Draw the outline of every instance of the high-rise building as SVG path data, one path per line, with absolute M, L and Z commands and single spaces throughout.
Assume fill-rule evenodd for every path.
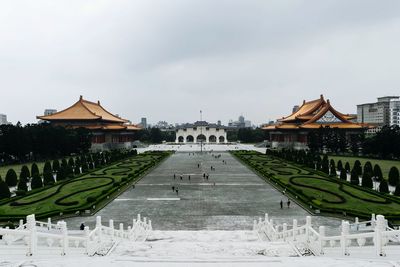
M 389 107 L 390 105 L 390 125 L 393 126 L 395 125 L 400 126 L 400 100 L 398 99 L 391 99 L 390 102 Z
M 143 127 L 142 128 L 146 129 L 147 127 L 147 118 L 143 117 L 142 119 L 141 117 L 141 123 L 139 124 Z
M 51 115 L 57 112 L 57 110 L 55 109 L 45 109 L 44 114 L 46 116 Z
M 7 120 L 7 115 L 3 114 L 0 114 L 0 125 L 10 124 L 9 123 Z
M 299 105 L 295 105 L 294 107 L 293 105 L 292 113 L 294 113 L 298 111 L 300 107 Z
M 370 129 L 366 133 L 374 133 L 380 131 L 382 127 L 390 125 L 391 116 L 390 111 L 390 105 L 391 101 L 398 100 L 400 96 L 387 96 L 383 97 L 379 97 L 377 102 L 361 104 L 357 105 L 357 123 L 367 123 L 376 126 L 376 128 Z

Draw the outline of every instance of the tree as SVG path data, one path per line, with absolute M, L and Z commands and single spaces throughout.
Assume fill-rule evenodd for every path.
M 351 172 L 350 181 L 351 184 L 355 185 L 359 185 L 359 177 L 356 170 L 354 168 Z
M 17 174 L 16 173 L 13 169 L 9 169 L 7 172 L 5 180 L 6 184 L 10 187 L 16 186 L 18 182 Z
M 8 186 L 1 178 L 0 176 L 0 199 L 10 198 L 11 196 L 11 194 Z
M 343 165 L 341 160 L 339 160 L 337 164 L 337 170 L 340 171 L 343 169 Z
M 388 182 L 387 184 L 386 180 L 382 180 L 380 183 L 379 188 L 379 192 L 384 193 L 389 193 Z
M 388 181 L 391 186 L 396 186 L 399 182 L 399 172 L 397 168 L 396 167 L 392 167 L 389 172 L 389 174 Z
M 356 171 L 358 175 L 362 175 L 362 171 L 361 162 L 358 160 L 356 160 L 354 164 L 353 170 L 354 169 Z
M 50 172 L 52 172 L 52 167 L 50 162 L 48 161 L 46 161 L 43 168 L 43 173 Z
M 381 169 L 379 165 L 377 164 L 374 165 L 373 173 L 376 180 L 381 181 L 383 180 L 383 177 Z
M 19 181 L 22 181 L 26 183 L 28 182 L 28 177 L 27 172 L 25 168 L 21 168 L 20 176 L 19 177 Z M 29 173 L 29 170 L 28 171 Z
M 24 173 L 24 177 L 31 177 L 29 169 L 26 165 L 23 165 L 21 169 L 21 173 L 20 175 L 21 177 L 22 173 Z
M 332 166 L 331 164 L 330 172 L 330 176 L 333 177 L 337 177 L 336 168 L 335 169 L 335 164 L 333 164 Z
M 32 190 L 35 189 L 43 187 L 43 183 L 41 177 L 37 174 L 36 174 L 32 177 L 31 186 Z
M 55 183 L 55 182 L 52 172 L 45 172 L 43 175 L 43 181 L 44 185 L 51 185 Z
M 397 184 L 397 185 L 393 194 L 396 196 L 400 196 L 400 184 Z
M 20 180 L 18 184 L 18 190 L 22 191 L 26 191 L 24 192 L 28 191 L 28 187 L 27 186 L 26 181 Z
M 372 177 L 370 172 L 364 172 L 362 178 L 362 186 L 368 188 L 372 189 L 373 188 L 373 184 Z
M 346 170 L 342 168 L 342 170 L 340 172 L 340 179 L 346 181 L 347 179 L 347 174 Z
M 373 175 L 373 170 L 372 165 L 370 161 L 368 161 L 364 164 L 364 168 L 363 173 L 368 172 L 372 175 L 371 176 Z
M 324 156 L 322 160 L 321 168 L 322 172 L 323 172 L 329 175 L 329 163 L 327 155 L 324 155 Z
M 60 168 L 60 165 L 58 160 L 53 160 L 53 162 L 52 166 L 53 172 L 58 172 Z
M 346 172 L 349 173 L 350 173 L 350 166 L 349 162 L 346 162 L 345 167 Z
M 36 174 L 40 175 L 39 174 L 39 169 L 36 163 L 33 163 L 31 167 L 31 173 L 32 177 Z

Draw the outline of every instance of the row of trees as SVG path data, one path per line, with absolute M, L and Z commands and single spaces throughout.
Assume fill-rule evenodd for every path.
M 135 133 L 135 140 L 138 140 L 142 142 L 149 143 L 161 143 L 162 141 L 171 142 L 175 142 L 176 136 L 176 135 L 175 131 L 162 131 L 161 129 L 157 128 L 149 128 L 147 129 L 143 129 Z
M 53 185 L 56 181 L 60 181 L 72 178 L 76 175 L 83 174 L 95 168 L 99 168 L 116 161 L 131 156 L 136 155 L 136 150 L 130 151 L 123 151 L 115 150 L 117 151 L 85 154 L 81 155 L 75 158 L 65 158 L 61 160 L 46 161 L 41 174 L 36 163 L 32 163 L 30 171 L 26 165 L 22 166 L 18 180 L 18 176 L 14 169 L 9 169 L 7 173 L 4 181 L 2 181 L 0 176 L 0 199 L 4 198 L 8 198 L 12 195 L 8 187 L 17 187 L 16 195 L 24 195 L 28 190 L 27 182 L 31 182 L 31 190 L 41 188 L 44 186 Z
M 228 130 L 227 135 L 227 140 L 231 142 L 235 141 L 239 141 L 243 143 L 258 143 L 268 139 L 268 133 L 260 128 L 252 129 L 254 128 L 240 128 L 238 129 L 232 130 Z
M 33 161 L 66 156 L 72 153 L 80 154 L 81 153 L 87 153 L 91 145 L 91 134 L 85 129 L 66 129 L 62 127 L 55 127 L 45 123 L 41 124 L 29 124 L 23 127 L 19 122 L 15 125 L 0 125 L 0 165 L 4 165 L 14 163 L 20 163 L 29 161 Z
M 400 126 L 385 126 L 376 134 L 371 136 L 367 136 L 363 133 L 348 135 L 348 137 L 343 129 L 323 128 L 310 132 L 308 136 L 308 146 L 311 151 L 318 153 L 324 152 L 335 153 L 350 153 L 356 155 L 362 154 L 371 157 L 387 159 L 400 159 Z
M 350 177 L 350 183 L 356 185 L 360 185 L 360 176 L 361 178 L 361 186 L 372 189 L 374 184 L 373 181 L 379 182 L 379 192 L 385 193 L 389 193 L 389 189 L 388 185 L 395 187 L 394 195 L 400 196 L 400 177 L 398 168 L 394 166 L 389 170 L 388 180 L 384 179 L 381 168 L 378 164 L 372 165 L 370 161 L 367 161 L 363 167 L 359 160 L 355 161 L 353 167 L 351 167 L 348 161 L 344 165 L 340 159 L 337 163 L 337 166 L 333 159 L 329 160 L 327 154 L 322 157 L 310 151 L 294 151 L 290 150 L 272 151 L 268 150 L 268 154 L 274 155 L 296 163 L 305 165 L 309 167 L 323 172 L 332 177 L 347 181 L 348 174 Z M 339 176 L 336 174 L 339 172 Z

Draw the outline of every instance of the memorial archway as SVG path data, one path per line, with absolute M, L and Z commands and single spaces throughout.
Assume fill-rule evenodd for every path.
M 192 135 L 188 135 L 186 138 L 186 142 L 191 143 L 195 142 L 194 141 L 194 137 Z
M 181 143 L 185 142 L 184 141 L 184 137 L 183 136 L 179 136 L 178 138 L 178 142 Z
M 220 136 L 219 139 L 219 143 L 224 143 L 225 141 L 225 140 L 224 136 Z
M 209 142 L 212 143 L 216 143 L 217 141 L 217 137 L 215 135 L 211 135 L 209 138 Z
M 201 134 L 197 136 L 196 141 L 197 142 L 206 142 L 206 140 L 207 140 L 205 135 Z

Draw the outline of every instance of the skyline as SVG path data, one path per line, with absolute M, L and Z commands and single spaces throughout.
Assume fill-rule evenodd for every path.
M 4 2 L 0 4 L 0 84 L 1 88 L 0 113 L 6 114 L 11 122 L 31 123 L 48 108 L 63 109 L 76 102 L 80 95 L 91 101 L 99 100 L 108 110 L 136 123 L 145 116 L 151 124 L 163 120 L 171 123 L 192 122 L 198 120 L 199 109 L 204 111 L 204 120 L 212 122 L 220 120 L 225 123 L 242 114 L 256 125 L 288 115 L 294 105 L 300 105 L 303 100 L 314 100 L 322 94 L 339 110 L 346 113 L 356 113 L 356 104 L 374 102 L 378 96 L 399 95 L 399 78 L 396 71 L 400 66 L 400 53 L 397 46 L 400 40 L 400 1 L 384 1 L 386 2 L 353 0 L 342 4 L 336 1 L 200 1 L 57 1 L 33 1 Z

